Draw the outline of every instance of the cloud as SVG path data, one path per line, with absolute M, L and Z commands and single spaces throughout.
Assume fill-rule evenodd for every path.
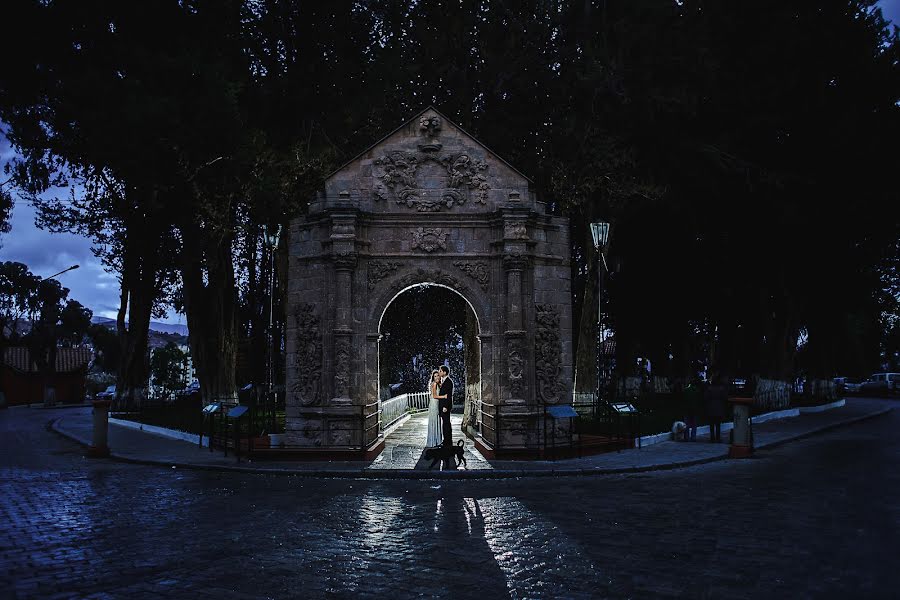
M 881 8 L 883 16 L 894 24 L 900 26 L 900 0 L 880 0 L 876 5 Z
M 99 260 L 91 253 L 91 240 L 82 236 L 64 233 L 50 233 L 35 226 L 36 209 L 26 200 L 16 196 L 10 222 L 12 230 L 0 239 L 0 261 L 12 261 L 24 263 L 35 274 L 44 277 L 54 274 L 74 264 L 79 264 L 81 268 L 59 275 L 60 282 L 70 290 L 69 297 L 89 308 L 98 316 L 115 318 L 119 304 L 120 287 L 117 275 L 104 270 Z M 0 167 L 14 159 L 18 154 L 3 134 L 7 127 L 0 121 Z M 185 324 L 185 317 L 170 311 L 162 323 Z M 69 190 L 64 189 L 48 192 L 68 195 Z
M 90 240 L 81 236 L 63 233 L 55 234 L 39 229 L 35 225 L 36 210 L 28 201 L 16 196 L 10 221 L 11 229 L 0 241 L 0 260 L 25 263 L 34 274 L 44 277 L 54 274 L 74 264 L 80 264 L 80 269 L 59 275 L 60 282 L 71 291 L 69 296 L 103 316 L 115 315 L 118 304 L 119 286 L 116 275 L 105 272 L 99 260 L 92 254 Z M 0 135 L 0 164 L 5 165 L 16 157 L 16 153 L 4 135 Z M 5 131 L 6 125 L 0 122 L 0 131 Z M 68 193 L 68 190 L 58 190 L 50 193 Z
M 118 304 L 119 286 L 116 275 L 106 272 L 96 257 L 92 254 L 90 240 L 81 236 L 64 233 L 52 233 L 37 228 L 34 223 L 36 212 L 31 204 L 18 197 L 12 213 L 10 232 L 3 237 L 3 246 L 0 250 L 0 260 L 22 262 L 35 274 L 44 277 L 54 274 L 74 264 L 80 264 L 80 269 L 59 275 L 59 281 L 70 290 L 70 296 L 103 316 L 114 315 Z

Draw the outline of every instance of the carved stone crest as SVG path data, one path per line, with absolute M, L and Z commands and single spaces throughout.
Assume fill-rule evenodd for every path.
M 488 167 L 486 162 L 473 159 L 466 154 L 457 154 L 441 155 L 438 151 L 441 146 L 434 144 L 421 147 L 420 152 L 393 151 L 375 160 L 374 164 L 380 172 L 375 175 L 376 180 L 373 191 L 376 200 L 388 200 L 392 195 L 397 203 L 424 212 L 437 212 L 443 209 L 467 203 L 470 192 L 474 201 L 482 204 L 486 204 L 489 188 L 486 173 Z M 441 188 L 432 188 L 417 181 L 417 169 L 428 162 L 434 163 L 443 170 L 447 185 Z
M 349 398 L 350 363 L 351 355 L 351 343 L 349 338 L 341 336 L 337 338 L 335 342 L 335 396 L 339 398 Z
M 368 288 L 373 289 L 377 284 L 380 281 L 398 269 L 401 263 L 396 262 L 391 262 L 371 261 L 368 265 Z
M 488 264 L 483 261 L 457 261 L 453 264 L 477 281 L 484 291 L 488 291 L 489 285 L 489 271 Z
M 440 132 L 442 126 L 442 122 L 440 118 L 436 116 L 423 116 L 420 121 L 420 129 L 426 137 L 433 138 Z
M 429 253 L 439 249 L 446 250 L 446 243 L 449 232 L 441 228 L 426 228 L 420 227 L 412 231 L 412 248 L 419 249 Z
M 296 347 L 294 363 L 296 378 L 293 384 L 292 391 L 299 400 L 301 405 L 306 406 L 314 405 L 320 403 L 320 389 L 322 366 L 321 336 L 319 326 L 319 318 L 316 314 L 315 305 L 305 303 L 298 305 L 294 313 L 296 330 Z
M 536 304 L 535 309 L 536 320 L 535 343 L 535 370 L 538 399 L 544 403 L 553 404 L 559 402 L 563 388 L 561 377 L 562 364 L 560 330 L 560 317 L 556 308 L 548 304 Z

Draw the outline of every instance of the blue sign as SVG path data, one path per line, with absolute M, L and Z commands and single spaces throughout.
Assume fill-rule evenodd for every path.
M 578 415 L 572 406 L 568 405 L 562 405 L 558 406 L 553 406 L 548 408 L 547 411 L 550 415 L 552 417 L 556 419 L 565 418 L 577 417 Z
M 249 407 L 245 406 L 239 406 L 234 407 L 230 409 L 227 415 L 230 418 L 238 418 L 244 415 L 248 411 Z

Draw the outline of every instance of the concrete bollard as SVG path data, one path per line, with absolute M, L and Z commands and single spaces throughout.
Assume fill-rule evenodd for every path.
M 108 418 L 110 403 L 108 400 L 96 400 L 92 402 L 93 408 L 93 430 L 92 443 L 87 450 L 87 456 L 94 458 L 108 457 L 110 453 L 108 445 Z
M 753 398 L 728 398 L 733 407 L 733 421 L 734 425 L 732 433 L 733 437 L 729 452 L 729 458 L 745 458 L 750 456 L 753 452 L 753 443 L 750 416 L 750 409 L 753 403 Z

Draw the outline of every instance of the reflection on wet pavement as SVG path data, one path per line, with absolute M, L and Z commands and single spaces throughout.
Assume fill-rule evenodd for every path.
M 424 459 L 425 444 L 427 437 L 427 413 L 422 412 L 412 415 L 397 428 L 386 436 L 384 450 L 368 468 L 373 469 L 408 469 L 427 470 L 433 461 Z M 466 467 L 460 466 L 459 469 L 492 469 L 491 465 L 476 449 L 471 439 L 463 435 L 460 430 L 462 415 L 452 413 L 451 418 L 453 434 L 453 443 L 463 438 L 465 446 Z M 433 468 L 440 471 L 440 463 Z
M 424 481 L 327 479 L 166 469 L 83 459 L 70 442 L 43 429 L 54 411 L 0 411 L 0 588 L 16 598 L 84 597 L 127 598 L 314 598 L 323 596 L 397 599 L 410 597 L 469 598 L 822 597 L 886 597 L 892 593 L 898 539 L 896 498 L 900 492 L 898 416 L 893 415 L 798 442 L 752 460 L 717 463 L 676 471 L 591 478 Z

